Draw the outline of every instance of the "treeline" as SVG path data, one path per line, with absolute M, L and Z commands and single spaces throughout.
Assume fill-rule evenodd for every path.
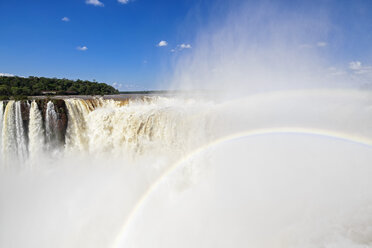
M 9 98 L 18 98 L 24 96 L 54 95 L 105 95 L 116 94 L 120 92 L 111 86 L 104 83 L 93 82 L 85 80 L 75 80 L 77 81 L 66 79 L 49 78 L 41 77 L 30 77 L 26 78 L 20 77 L 10 77 L 2 76 L 0 79 L 0 96 L 2 99 Z

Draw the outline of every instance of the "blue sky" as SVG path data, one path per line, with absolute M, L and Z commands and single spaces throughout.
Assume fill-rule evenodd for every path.
M 112 83 L 116 82 L 127 85 L 136 85 L 140 88 L 151 88 L 154 82 L 162 71 L 166 70 L 168 62 L 174 54 L 171 50 L 182 44 L 191 45 L 187 35 L 177 29 L 182 26 L 190 8 L 197 2 L 188 0 L 165 1 L 138 0 L 121 3 L 116 0 L 101 0 L 103 6 L 91 4 L 84 0 L 51 1 L 47 0 L 0 0 L 0 26 L 1 30 L 0 49 L 0 72 L 24 76 L 34 75 L 39 76 L 77 78 L 101 81 Z M 160 41 L 167 41 L 167 46 L 157 46 Z
M 0 0 L 0 72 L 23 76 L 41 76 L 62 78 L 95 80 L 121 86 L 123 90 L 129 89 L 136 90 L 157 88 L 158 83 L 165 79 L 161 76 L 171 72 L 175 59 L 187 53 L 192 53 L 195 46 L 195 38 L 202 28 L 211 24 L 217 25 L 219 21 L 223 21 L 227 11 L 233 11 L 241 3 L 250 1 L 186 0 L 65 0 L 61 1 L 49 0 Z M 283 10 L 307 14 L 318 13 L 325 15 L 331 24 L 321 44 L 312 44 L 324 47 L 324 52 L 336 66 L 353 68 L 357 70 L 369 70 L 372 63 L 372 1 L 348 0 L 289 1 L 273 1 Z

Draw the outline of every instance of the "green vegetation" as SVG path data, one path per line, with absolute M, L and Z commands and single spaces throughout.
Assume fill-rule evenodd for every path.
M 113 87 L 103 83 L 102 83 L 79 80 L 74 81 L 74 80 L 51 78 L 40 77 L 30 77 L 26 78 L 20 77 L 12 77 L 0 76 L 0 100 L 3 100 L 11 98 L 14 99 L 21 99 L 26 97 L 24 96 L 56 95 L 105 95 L 116 94 L 120 92 Z

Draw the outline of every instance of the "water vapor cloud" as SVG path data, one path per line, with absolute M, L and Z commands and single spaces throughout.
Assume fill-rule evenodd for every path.
M 14 77 L 15 75 L 8 73 L 0 73 L 0 77 L 4 76 L 5 77 Z
M 168 46 L 168 42 L 164 40 L 162 40 L 156 45 L 159 47 L 164 47 Z
M 175 52 L 184 50 L 185 49 L 190 49 L 193 47 L 189 44 L 182 43 L 182 44 L 177 45 L 177 47 L 171 50 L 171 52 Z
M 97 6 L 102 7 L 104 6 L 104 4 L 98 0 L 86 0 L 86 4 Z
M 88 49 L 88 47 L 86 46 L 79 46 L 78 45 L 77 50 L 82 51 L 87 51 Z
M 287 9 L 282 6 L 270 4 L 246 2 L 232 8 L 224 18 L 216 14 L 207 25 L 201 27 L 193 42 L 192 52 L 182 54 L 177 60 L 173 76 L 173 83 L 172 88 L 214 90 L 237 93 L 274 90 L 325 87 L 334 87 L 333 84 L 344 85 L 346 80 L 330 80 L 328 68 L 335 67 L 327 58 L 323 50 L 328 48 L 328 43 L 325 38 L 331 24 L 325 15 L 321 12 L 313 11 L 300 16 L 291 9 Z M 191 45 L 185 43 L 178 46 L 171 51 L 173 52 L 191 48 Z
M 366 66 L 362 65 L 362 62 L 358 61 L 353 61 L 349 63 L 349 67 L 354 73 L 359 74 L 365 74 L 372 73 L 372 66 Z
M 131 1 L 127 0 L 118 0 L 119 3 L 123 4 L 127 4 Z
M 317 46 L 320 47 L 326 47 L 328 45 L 327 42 L 321 41 L 319 42 L 317 42 Z

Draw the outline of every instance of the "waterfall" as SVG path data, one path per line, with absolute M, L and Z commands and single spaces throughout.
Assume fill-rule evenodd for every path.
M 205 118 L 196 119 L 198 115 L 205 111 L 204 107 L 193 102 L 187 102 L 155 97 L 132 100 L 117 101 L 97 99 L 92 100 L 72 99 L 65 100 L 66 105 L 68 112 L 68 124 L 66 138 L 66 149 L 69 151 L 83 151 L 92 154 L 97 154 L 108 153 L 118 155 L 138 153 L 149 153 L 156 152 L 157 154 L 166 153 L 183 153 L 191 147 L 189 143 L 202 142 L 204 135 L 196 136 L 195 134 L 205 133 L 200 127 L 205 125 Z M 182 129 L 186 124 L 190 129 Z
M 64 247 L 142 247 L 152 247 L 146 241 L 158 237 L 168 241 L 173 229 L 178 231 L 172 236 L 172 244 L 154 246 L 173 247 L 179 239 L 184 242 L 182 234 L 194 229 L 196 220 L 203 220 L 203 215 L 214 221 L 200 226 L 200 232 L 214 242 L 217 233 L 226 232 L 230 241 L 235 239 L 235 228 L 219 229 L 223 220 L 232 220 L 231 225 L 238 227 L 240 241 L 255 245 L 256 239 L 260 247 L 317 247 L 338 244 L 338 237 L 352 244 L 368 247 L 370 243 L 372 221 L 370 204 L 372 200 L 371 188 L 372 134 L 372 110 L 371 106 L 372 92 L 336 92 L 331 94 L 295 91 L 265 94 L 226 102 L 216 100 L 192 99 L 185 97 L 134 97 L 130 99 L 40 99 L 33 101 L 16 101 L 0 102 L 0 125 L 3 121 L 0 169 L 0 247 L 53 247 L 57 243 Z M 253 230 L 248 242 L 244 230 Z M 267 237 L 273 238 L 274 245 L 266 244 Z M 188 244 L 181 247 L 199 247 L 196 243 Z M 164 229 L 155 228 L 161 222 Z M 311 232 L 321 226 L 319 233 Z M 282 245 L 287 239 L 289 246 Z
M 40 152 L 45 151 L 48 157 L 67 156 L 78 154 L 92 156 L 112 156 L 117 157 L 126 156 L 131 157 L 160 156 L 176 158 L 183 156 L 195 147 L 201 146 L 221 136 L 230 134 L 233 130 L 238 132 L 250 129 L 264 128 L 269 125 L 279 127 L 283 124 L 276 118 L 268 118 L 262 107 L 259 114 L 253 104 L 236 104 L 243 110 L 237 110 L 236 106 L 220 105 L 203 100 L 177 98 L 155 97 L 140 97 L 128 99 L 80 99 L 76 98 L 31 101 L 9 101 L 6 107 L 4 102 L 0 102 L 0 124 L 3 124 L 1 145 L 2 157 L 10 163 L 14 160 L 23 161 L 27 160 L 29 154 L 31 160 L 37 159 Z M 358 136 L 367 132 L 362 125 L 359 129 L 352 129 L 346 125 L 343 129 Z M 300 126 L 305 117 L 298 113 L 299 118 L 293 125 Z M 322 126 L 311 120 L 307 120 L 316 128 Z M 242 115 L 241 112 L 250 113 L 255 113 L 256 119 L 247 114 Z M 239 117 L 242 122 L 229 122 Z M 369 115 L 363 114 L 361 119 Z M 282 113 L 283 117 L 289 113 Z M 327 127 L 328 123 L 322 125 Z
M 16 105 L 15 111 L 15 115 L 16 135 L 16 139 L 18 148 L 17 151 L 20 161 L 25 161 L 25 160 L 27 157 L 27 147 L 26 142 L 25 133 L 23 125 L 23 121 L 21 109 L 21 103 L 22 102 L 18 101 L 14 104 Z
M 69 120 L 66 135 L 66 148 L 72 151 L 72 150 L 83 151 L 87 150 L 88 144 L 88 139 L 86 135 L 86 118 L 90 111 L 92 106 L 88 105 L 86 101 L 79 99 L 68 99 L 65 101 L 68 112 L 68 118 Z
M 2 141 L 2 147 L 3 161 L 5 165 L 7 165 L 13 160 L 19 159 L 17 157 L 17 140 L 15 139 L 16 135 L 15 119 L 14 110 L 14 106 L 15 102 L 10 100 L 6 106 L 3 117 Z
M 76 153 L 96 155 L 103 154 L 112 154 L 118 156 L 148 153 L 165 154 L 181 154 L 186 152 L 195 141 L 202 143 L 203 139 L 201 134 L 205 131 L 199 127 L 205 126 L 205 118 L 198 118 L 203 111 L 201 105 L 193 103 L 158 97 L 146 98 L 117 100 L 91 99 L 70 99 L 51 101 L 30 102 L 20 101 L 10 101 L 3 112 L 4 102 L 0 106 L 0 121 L 3 125 L 2 132 L 1 147 L 4 159 L 8 161 L 11 167 L 13 159 L 24 163 L 28 158 L 32 162 L 44 156 L 38 156 L 45 150 L 49 157 L 54 157 L 58 154 L 68 153 L 66 154 Z M 186 126 L 190 128 L 182 128 Z
M 2 135 L 3 121 L 4 109 L 4 105 L 3 101 L 0 101 L 0 152 L 2 149 L 2 141 L 1 143 L 2 139 Z
M 31 161 L 32 162 L 40 156 L 41 156 L 43 151 L 44 145 L 44 134 L 43 129 L 42 116 L 37 104 L 34 100 L 31 104 L 30 112 L 29 117 L 30 117 L 29 128 L 29 157 Z
M 52 101 L 48 101 L 47 106 L 45 120 L 45 125 L 46 143 L 46 147 L 48 151 L 54 151 L 54 149 L 57 149 L 58 142 L 59 136 L 57 128 L 57 123 L 58 117 L 54 105 Z

